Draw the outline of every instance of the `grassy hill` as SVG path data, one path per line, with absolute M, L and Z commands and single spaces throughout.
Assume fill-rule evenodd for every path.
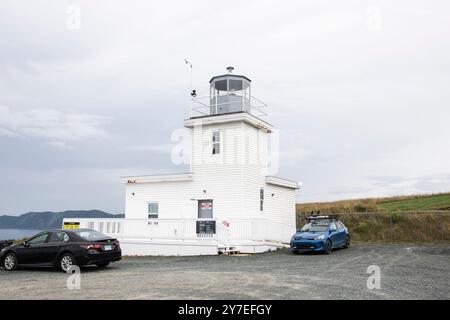
M 359 199 L 330 202 L 297 204 L 297 227 L 301 226 L 306 222 L 305 218 L 311 211 L 323 213 L 338 213 L 340 218 L 349 229 L 352 239 L 358 241 L 370 241 L 432 242 L 450 242 L 450 193 L 442 193 L 440 194 L 403 196 L 382 198 Z
M 441 194 L 419 195 L 399 196 L 393 197 L 360 199 L 344 200 L 332 202 L 323 202 L 313 203 L 297 204 L 297 212 L 304 214 L 320 210 L 321 213 L 346 213 L 369 212 L 401 212 L 410 211 L 410 212 L 425 211 L 450 210 L 450 193 L 439 193 Z
M 394 198 L 379 202 L 378 206 L 381 211 L 388 211 L 392 212 L 405 211 L 422 211 L 445 210 L 450 210 L 450 193 L 446 193 L 444 194 L 439 194 L 424 196 L 413 196 L 405 197 L 397 199 Z

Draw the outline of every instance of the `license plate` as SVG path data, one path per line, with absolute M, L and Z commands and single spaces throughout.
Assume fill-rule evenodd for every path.
M 111 245 L 106 245 L 105 247 L 104 245 L 104 250 L 107 251 L 113 250 L 113 246 Z

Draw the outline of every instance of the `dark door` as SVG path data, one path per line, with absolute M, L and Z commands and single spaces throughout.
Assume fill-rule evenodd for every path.
M 43 263 L 43 258 L 40 253 L 41 245 L 46 242 L 49 234 L 47 233 L 43 233 L 34 237 L 29 240 L 23 245 L 16 250 L 18 260 L 20 264 L 38 264 Z
M 207 200 L 198 200 L 198 218 L 201 219 L 212 219 L 213 217 L 213 200 L 209 199 Z
M 51 232 L 47 241 L 40 246 L 40 253 L 42 256 L 41 263 L 50 264 L 54 263 L 59 253 L 69 239 L 68 235 L 65 232 L 59 231 L 57 232 Z

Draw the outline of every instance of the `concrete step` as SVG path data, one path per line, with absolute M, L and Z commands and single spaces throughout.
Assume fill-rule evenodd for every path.
M 238 251 L 235 247 L 227 246 L 219 246 L 218 248 L 218 252 L 226 255 L 237 254 L 239 253 L 239 249 Z

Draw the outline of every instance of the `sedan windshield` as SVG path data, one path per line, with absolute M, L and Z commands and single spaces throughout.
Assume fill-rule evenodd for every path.
M 313 221 L 303 226 L 301 230 L 299 231 L 304 232 L 323 232 L 328 230 L 328 222 L 322 221 Z
M 107 239 L 108 237 L 105 235 L 99 232 L 92 230 L 78 230 L 73 232 L 77 233 L 76 234 L 85 240 L 91 241 Z

